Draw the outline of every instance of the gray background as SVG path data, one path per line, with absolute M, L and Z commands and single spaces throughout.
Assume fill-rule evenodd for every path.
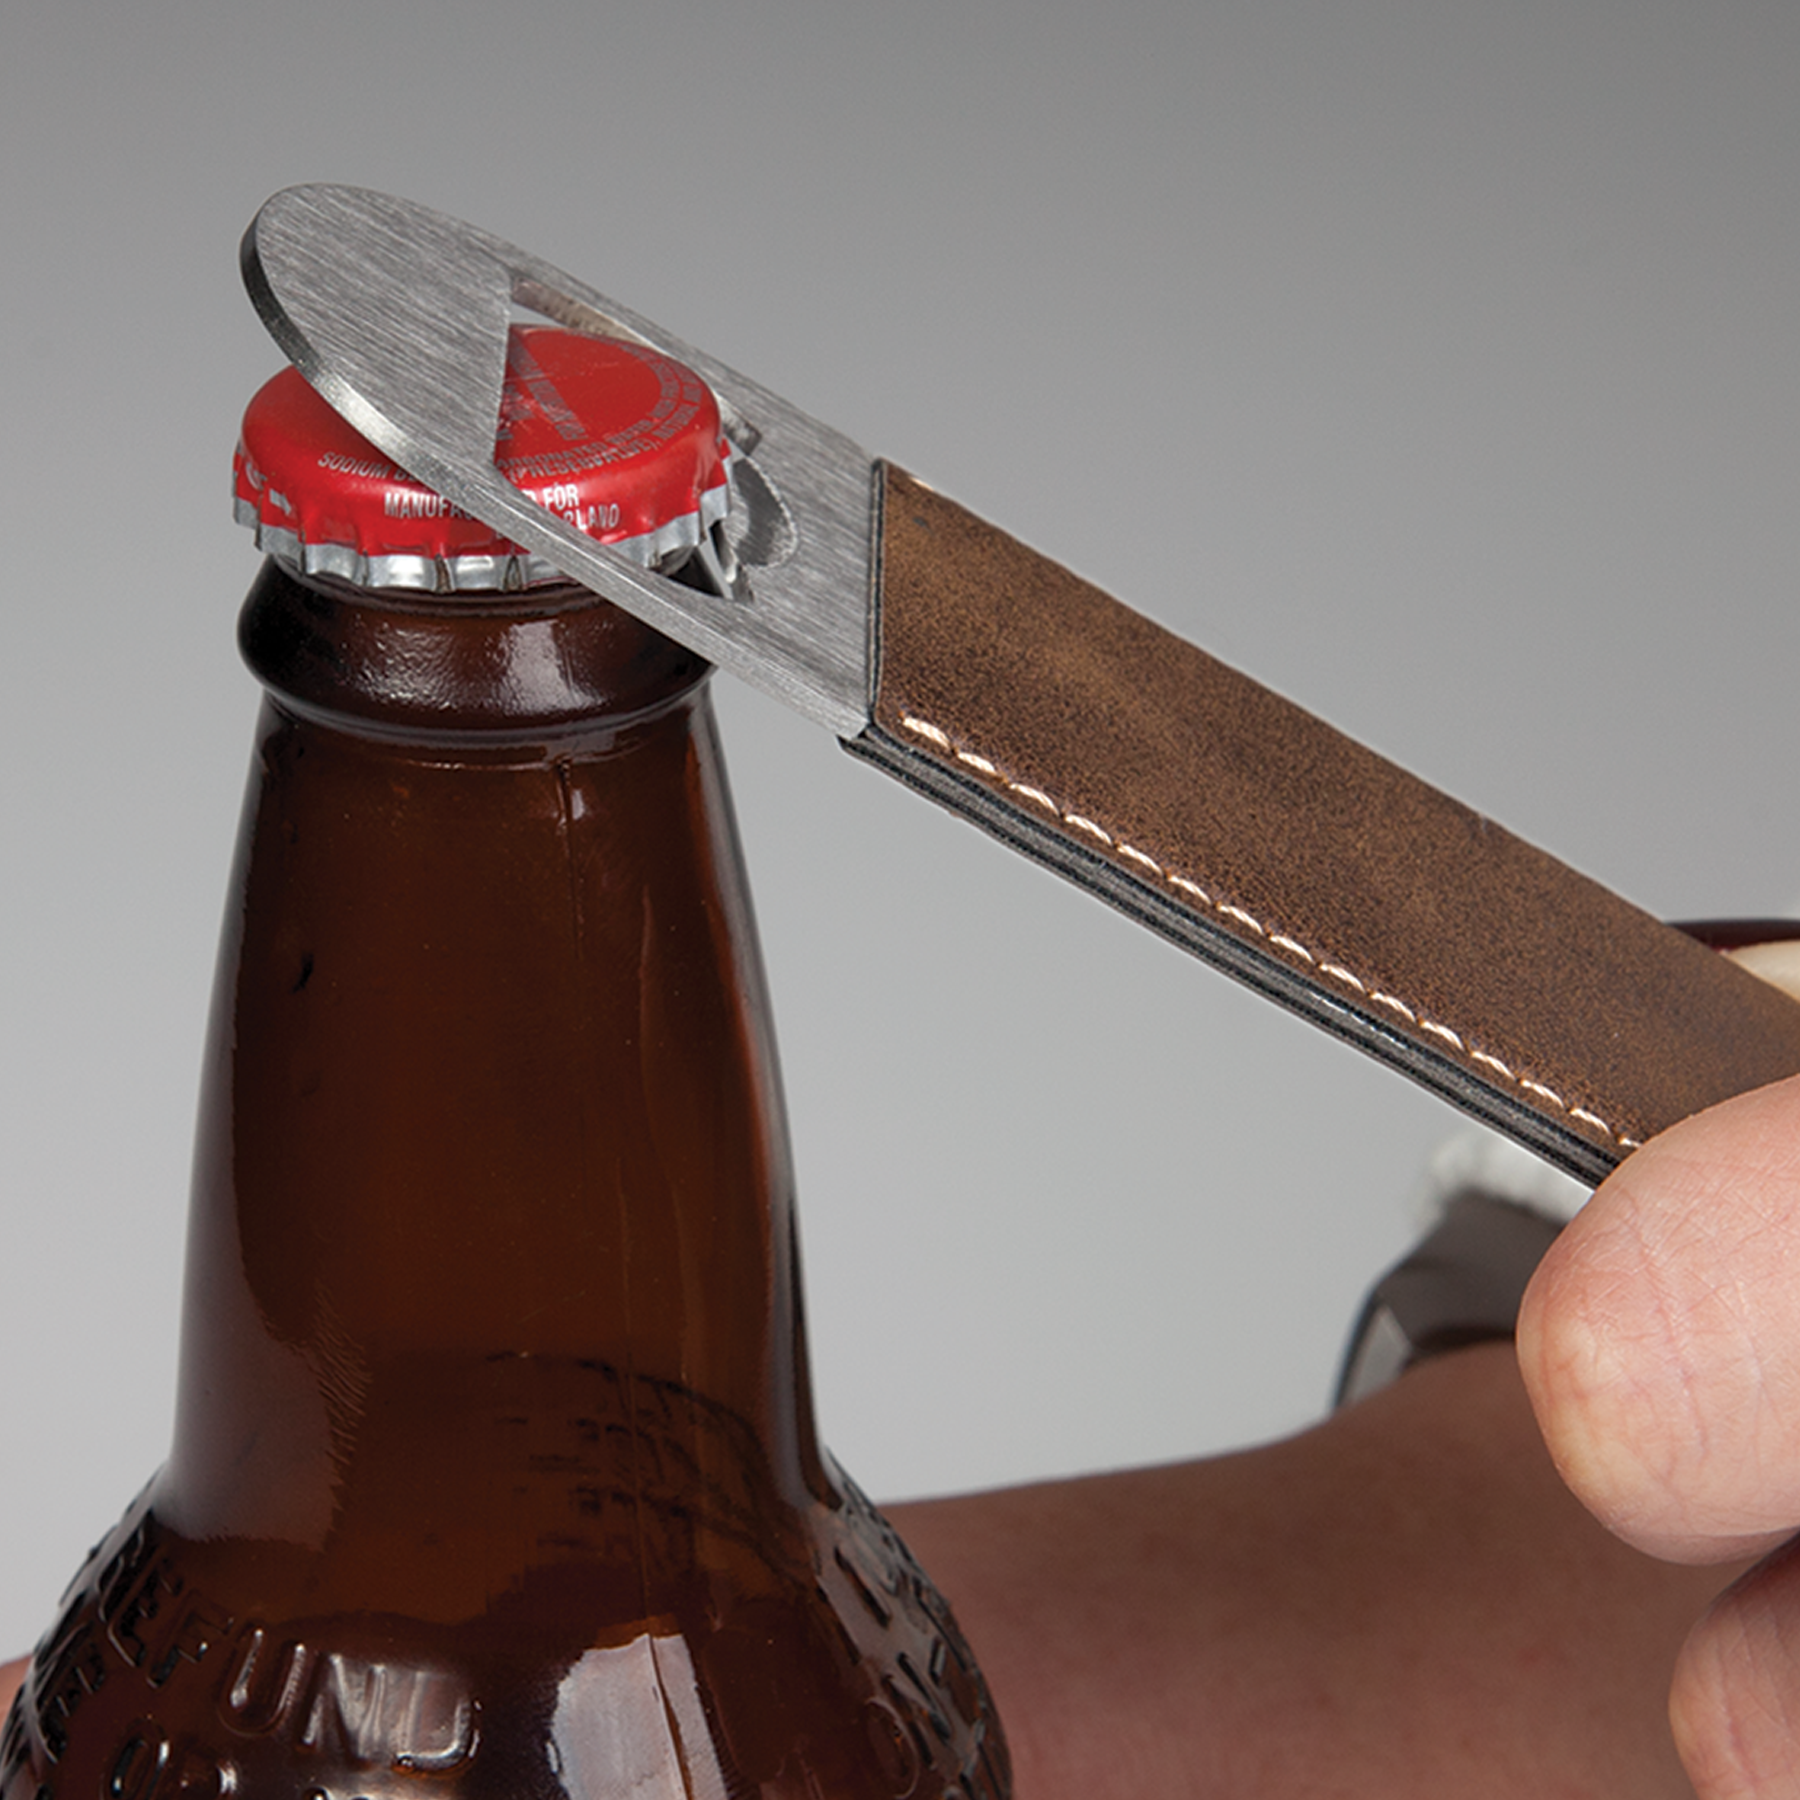
M 237 285 L 236 238 L 268 191 L 320 178 L 391 189 L 479 221 L 569 267 L 1660 913 L 1785 910 L 1800 897 L 1792 792 L 1800 401 L 1800 11 L 1790 0 L 1027 4 L 289 4 L 13 6 L 0 30 L 4 635 L 0 642 L 0 1357 L 0 1650 L 34 1637 L 69 1571 L 163 1454 L 169 1424 L 188 1140 L 201 1025 L 255 697 L 232 649 L 232 617 L 256 558 L 228 517 L 227 472 L 238 412 L 276 360 Z M 753 694 L 720 693 L 771 972 L 798 1152 L 817 1377 L 825 1435 L 868 1487 L 890 1496 L 1192 1454 L 1295 1428 L 1317 1412 L 1357 1297 L 1411 1231 L 1406 1201 L 1444 1110 L 883 781 Z

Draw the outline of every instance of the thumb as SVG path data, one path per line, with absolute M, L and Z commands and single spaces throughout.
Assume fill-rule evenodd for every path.
M 1566 1482 L 1606 1525 L 1637 1546 L 1674 1561 L 1715 1561 L 1765 1549 L 1800 1524 L 1800 1077 L 1723 1103 L 1664 1132 L 1621 1165 L 1554 1245 L 1528 1291 L 1519 1321 L 1518 1354 L 1541 1429 Z

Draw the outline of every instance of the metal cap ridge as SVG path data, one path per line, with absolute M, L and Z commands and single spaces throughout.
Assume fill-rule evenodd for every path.
M 692 550 L 711 551 L 710 535 L 729 510 L 731 456 L 716 400 L 705 382 L 685 365 L 646 345 L 550 327 L 511 328 L 494 461 L 499 472 L 529 498 L 578 530 L 652 569 Z M 352 427 L 291 367 L 264 384 L 247 409 L 234 462 L 235 516 L 255 531 L 258 547 L 300 573 L 333 575 L 361 586 L 444 592 L 505 591 L 568 579 L 556 567 L 463 512 L 399 468 Z

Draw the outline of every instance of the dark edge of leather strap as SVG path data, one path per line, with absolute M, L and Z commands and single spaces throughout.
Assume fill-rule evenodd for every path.
M 846 747 L 1194 954 L 1402 1072 L 1584 1180 L 1597 1183 L 1635 1145 L 1689 1112 L 1800 1070 L 1800 1005 L 1139 615 L 900 471 L 878 466 L 878 658 L 870 726 Z

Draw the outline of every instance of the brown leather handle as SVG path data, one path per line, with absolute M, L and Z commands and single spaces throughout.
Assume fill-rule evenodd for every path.
M 890 465 L 878 471 L 880 528 L 877 687 L 872 725 L 848 747 L 1219 967 L 1403 1071 L 1572 1172 L 1596 1182 L 1634 1146 L 1697 1109 L 1800 1070 L 1800 1005 L 1130 609 Z

